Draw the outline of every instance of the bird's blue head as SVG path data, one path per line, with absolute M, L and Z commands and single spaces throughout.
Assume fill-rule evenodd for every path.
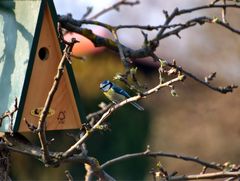
M 101 83 L 100 84 L 100 89 L 105 92 L 106 92 L 114 85 L 108 80 L 106 80 Z

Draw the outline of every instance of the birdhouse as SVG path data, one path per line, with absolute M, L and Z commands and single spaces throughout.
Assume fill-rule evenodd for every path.
M 58 40 L 56 28 L 57 22 L 57 17 L 54 5 L 52 0 L 21 1 L 17 0 L 13 1 L 9 0 L 7 1 L 0 1 L 0 115 L 8 110 L 11 110 L 14 106 L 15 98 L 17 98 L 19 103 L 19 109 L 15 114 L 12 122 L 8 119 L 4 119 L 0 126 L 0 132 L 8 132 L 11 126 L 14 132 L 24 132 L 29 130 L 24 120 L 24 118 L 29 122 L 37 126 L 40 115 L 49 92 L 52 86 L 62 54 L 61 47 Z M 57 130 L 81 128 L 81 120 L 82 114 L 80 111 L 81 104 L 73 72 L 71 66 L 67 63 L 57 91 L 53 99 L 47 118 L 47 130 Z

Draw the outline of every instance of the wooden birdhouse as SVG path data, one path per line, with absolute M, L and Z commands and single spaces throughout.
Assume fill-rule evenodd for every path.
M 16 1 L 9 1 L 0 1 L 0 115 L 13 107 L 15 98 L 19 100 L 19 109 L 15 114 L 12 126 L 14 132 L 22 132 L 29 131 L 27 126 L 23 118 L 37 126 L 40 114 L 52 85 L 62 54 L 61 47 L 57 38 L 56 25 L 56 12 L 52 0 Z M 80 109 L 81 105 L 76 84 L 71 66 L 67 63 L 58 89 L 55 95 L 49 112 L 47 118 L 47 130 L 56 130 L 81 128 L 81 116 Z M 4 119 L 0 128 L 0 132 L 8 132 L 11 123 L 8 119 Z

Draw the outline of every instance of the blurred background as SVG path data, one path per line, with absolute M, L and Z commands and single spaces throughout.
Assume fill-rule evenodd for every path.
M 233 163 L 239 163 L 240 149 L 240 126 L 239 121 L 240 113 L 239 109 L 240 103 L 239 89 L 226 95 L 215 92 L 187 78 L 183 83 L 177 83 L 175 87 L 179 97 L 172 97 L 168 88 L 164 89 L 139 103 L 145 108 L 145 112 L 140 112 L 128 105 L 115 112 L 108 120 L 111 126 L 111 131 L 94 134 L 87 142 L 89 155 L 97 158 L 102 163 L 113 158 L 124 154 L 144 151 L 149 144 L 152 151 L 160 151 L 171 152 L 191 156 L 199 156 L 201 159 L 223 163 L 229 161 Z M 240 83 L 240 36 L 235 34 L 216 25 L 207 25 L 191 28 L 180 33 L 181 40 L 175 36 L 162 40 L 156 54 L 169 60 L 176 59 L 178 65 L 182 66 L 186 70 L 192 72 L 202 80 L 207 75 L 216 71 L 218 76 L 211 84 L 224 86 L 233 83 L 237 85 Z M 104 48 L 95 49 L 91 43 L 82 37 L 78 36 L 81 42 L 74 47 L 74 54 L 78 56 L 86 56 L 86 61 L 73 60 L 73 68 L 86 114 L 98 110 L 98 104 L 103 101 L 108 102 L 99 89 L 99 83 L 106 79 L 111 80 L 116 73 L 125 71 L 120 61 L 119 55 Z M 164 23 L 164 16 L 161 10 L 166 10 L 170 12 L 176 7 L 184 9 L 212 2 L 207 0 L 183 1 L 173 0 L 169 1 L 159 0 L 141 0 L 141 4 L 133 7 L 124 6 L 120 7 L 120 12 L 112 11 L 98 18 L 98 20 L 114 25 L 126 24 L 157 25 Z M 122 162 L 107 168 L 108 173 L 119 180 L 150 180 L 149 172 L 159 160 L 169 172 L 177 171 L 181 174 L 198 173 L 202 170 L 198 165 L 164 158 L 150 159 L 141 158 Z M 69 169 L 75 179 L 80 180 L 84 174 L 84 168 L 79 164 L 64 164 L 57 168 L 45 168 L 37 161 L 32 160 L 36 174 L 32 178 L 32 166 L 28 166 L 21 172 L 17 171 L 18 166 L 30 161 L 28 157 L 20 157 L 14 167 L 12 173 L 16 178 L 40 180 L 64 180 L 64 169 Z M 57 13 L 63 15 L 71 12 L 74 19 L 80 19 L 88 6 L 92 6 L 94 14 L 116 2 L 117 1 L 97 1 L 91 0 L 87 1 L 81 0 L 76 1 L 60 0 L 54 0 Z M 139 80 L 150 88 L 158 83 L 158 75 L 156 66 L 138 63 L 139 70 L 138 75 Z M 118 32 L 121 43 L 135 49 L 142 47 L 143 37 L 139 30 L 125 30 Z M 62 132 L 49 132 L 49 137 L 56 137 L 56 144 L 52 145 L 52 149 L 64 149 L 74 141 Z M 214 9 L 210 11 L 206 10 L 185 15 L 176 19 L 175 23 L 187 20 L 194 17 L 207 15 L 221 17 L 221 10 Z M 232 9 L 227 12 L 227 20 L 236 28 L 240 28 L 239 11 Z M 101 28 L 95 26 L 91 26 L 94 32 L 102 36 L 109 36 L 108 32 Z M 148 33 L 152 38 L 157 32 L 153 31 Z

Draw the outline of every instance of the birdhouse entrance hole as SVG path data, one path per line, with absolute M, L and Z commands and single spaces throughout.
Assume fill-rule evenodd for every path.
M 38 54 L 39 58 L 43 61 L 47 60 L 49 55 L 49 50 L 45 47 L 43 47 L 39 49 Z

